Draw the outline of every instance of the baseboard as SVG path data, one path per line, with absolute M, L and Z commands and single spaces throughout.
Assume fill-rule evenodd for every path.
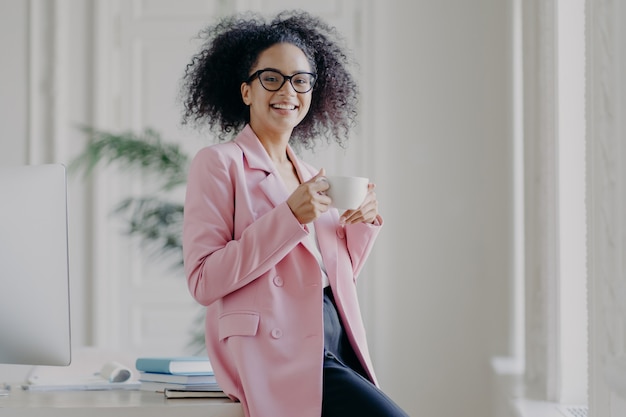
M 492 376 L 492 396 L 493 400 L 492 409 L 492 417 L 566 417 L 559 409 L 560 404 L 550 402 L 531 400 L 524 397 L 524 391 L 523 378 L 524 366 L 522 362 L 513 358 L 502 357 L 492 358 L 491 364 Z

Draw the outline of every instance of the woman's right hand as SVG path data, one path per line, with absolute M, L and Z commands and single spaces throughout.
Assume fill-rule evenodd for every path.
M 293 213 L 301 224 L 308 224 L 315 220 L 329 209 L 332 200 L 324 193 L 329 187 L 328 183 L 325 179 L 325 170 L 322 168 L 315 176 L 308 181 L 299 185 L 287 200 L 287 203 Z

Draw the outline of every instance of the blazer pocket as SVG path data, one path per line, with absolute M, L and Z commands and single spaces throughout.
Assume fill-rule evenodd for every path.
M 237 312 L 224 313 L 219 319 L 219 340 L 221 341 L 232 336 L 253 336 L 257 334 L 260 318 L 259 313 L 250 311 L 241 311 Z

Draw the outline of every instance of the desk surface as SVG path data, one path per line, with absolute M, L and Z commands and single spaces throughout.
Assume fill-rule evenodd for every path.
M 8 396 L 0 396 L 0 417 L 8 416 L 13 417 L 61 417 L 96 417 L 115 416 L 136 417 L 149 416 L 154 417 L 165 416 L 188 417 L 244 417 L 241 405 L 225 398 L 167 399 L 160 393 L 135 390 L 103 391 L 58 391 L 36 392 L 24 391 L 18 388 L 13 390 Z

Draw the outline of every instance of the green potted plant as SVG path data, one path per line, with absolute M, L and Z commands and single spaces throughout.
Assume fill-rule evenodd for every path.
M 109 165 L 114 164 L 121 169 L 148 175 L 156 180 L 157 192 L 145 195 L 129 197 L 120 202 L 113 210 L 116 215 L 124 216 L 127 224 L 126 233 L 130 236 L 138 237 L 141 243 L 152 252 L 173 257 L 175 266 L 182 272 L 182 233 L 183 203 L 167 199 L 169 192 L 186 184 L 186 175 L 190 159 L 177 144 L 166 143 L 155 130 L 147 128 L 140 135 L 132 132 L 114 133 L 84 127 L 80 129 L 86 134 L 88 141 L 83 151 L 71 161 L 68 168 L 71 174 L 82 170 L 87 177 L 99 165 Z M 193 327 L 201 330 L 192 333 L 189 346 L 199 353 L 204 351 L 203 315 L 199 315 L 195 320 L 198 325 Z

